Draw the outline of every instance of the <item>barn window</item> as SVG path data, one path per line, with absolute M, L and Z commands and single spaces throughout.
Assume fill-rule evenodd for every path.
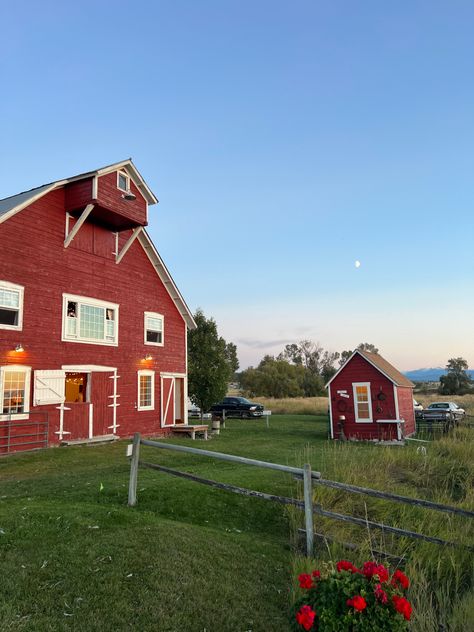
M 149 312 L 145 312 L 145 338 L 144 340 L 145 344 L 160 346 L 164 345 L 164 318 L 161 314 Z
M 138 372 L 138 410 L 154 410 L 154 371 L 143 370 Z
M 365 423 L 372 422 L 372 411 L 370 393 L 370 383 L 354 383 L 353 385 L 355 418 L 356 422 Z
M 0 281 L 0 329 L 21 330 L 22 328 L 23 297 L 24 289 L 22 286 L 12 284 L 5 281 Z
M 108 303 L 91 298 L 63 295 L 63 340 L 112 345 L 116 346 L 118 342 L 118 305 Z
M 30 394 L 30 382 L 31 368 L 29 367 L 12 365 L 7 367 L 0 367 L 0 419 L 7 419 L 14 415 L 16 419 L 23 419 L 28 418 Z
M 124 172 L 119 171 L 118 173 L 117 171 L 117 188 L 125 192 L 129 191 L 130 187 L 130 179 L 128 175 Z

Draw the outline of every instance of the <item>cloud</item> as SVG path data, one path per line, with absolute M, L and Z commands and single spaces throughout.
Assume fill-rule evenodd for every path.
M 241 344 L 241 345 L 256 349 L 263 349 L 272 348 L 278 346 L 283 346 L 292 342 L 289 338 L 265 341 L 261 340 L 245 338 L 241 338 L 237 340 L 237 344 Z

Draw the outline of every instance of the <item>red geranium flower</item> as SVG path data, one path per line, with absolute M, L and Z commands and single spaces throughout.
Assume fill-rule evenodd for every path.
M 388 598 L 387 594 L 383 589 L 381 585 L 381 583 L 377 583 L 374 589 L 374 594 L 377 600 L 381 602 L 382 604 L 386 604 L 388 602 Z
M 316 611 L 312 610 L 310 606 L 304 604 L 296 614 L 296 619 L 298 624 L 302 626 L 305 630 L 309 631 L 313 624 L 314 620 L 316 616 Z
M 408 578 L 402 571 L 398 570 L 396 570 L 393 575 L 391 583 L 396 587 L 397 583 L 404 589 L 408 589 L 410 582 Z
M 410 620 L 412 611 L 412 607 L 409 601 L 403 597 L 397 596 L 399 595 L 394 595 L 392 598 L 393 603 L 395 608 L 399 613 L 403 615 L 406 620 Z
M 370 561 L 364 563 L 363 567 L 362 572 L 367 578 L 367 579 L 371 579 L 374 575 L 378 576 L 381 583 L 386 582 L 389 578 L 389 574 L 388 570 L 385 566 L 381 565 L 377 565 L 376 563 Z
M 304 573 L 305 574 L 300 574 L 298 578 L 299 582 L 301 588 L 306 589 L 311 589 L 313 585 L 313 581 L 311 575 Z
M 338 572 L 340 572 L 343 570 L 349 571 L 353 573 L 356 573 L 360 571 L 350 562 L 346 560 L 342 560 L 337 563 L 336 567 Z
M 352 598 L 353 599 L 348 599 L 346 603 L 349 606 L 360 612 L 364 610 L 367 606 L 366 600 L 361 596 L 357 595 Z
M 320 571 L 318 570 L 314 570 L 312 573 L 312 577 L 316 579 L 320 579 L 321 575 Z

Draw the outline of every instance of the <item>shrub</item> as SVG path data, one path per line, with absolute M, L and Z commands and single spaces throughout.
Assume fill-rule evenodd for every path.
M 306 573 L 299 575 L 299 584 L 304 594 L 294 605 L 291 618 L 292 628 L 295 632 L 382 632 L 394 632 L 407 630 L 411 616 L 412 608 L 404 594 L 409 586 L 409 580 L 403 572 L 396 570 L 391 576 L 387 567 L 371 562 L 365 562 L 362 568 L 357 568 L 350 561 L 343 560 L 337 563 L 336 568 L 330 568 L 327 572 L 313 571 L 311 575 Z

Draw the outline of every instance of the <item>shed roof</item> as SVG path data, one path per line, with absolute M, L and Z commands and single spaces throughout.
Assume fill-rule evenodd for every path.
M 415 385 L 405 376 L 384 358 L 380 354 L 363 351 L 357 349 L 331 379 L 326 386 L 328 386 L 342 370 L 343 370 L 356 354 L 358 354 L 366 360 L 387 377 L 391 382 L 397 386 L 401 386 L 413 388 Z

